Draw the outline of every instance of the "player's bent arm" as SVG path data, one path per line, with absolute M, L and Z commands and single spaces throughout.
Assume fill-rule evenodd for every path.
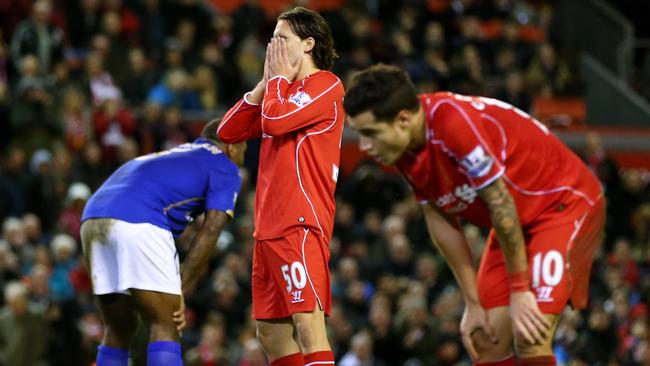
M 330 84 L 322 85 L 314 83 L 305 85 L 300 92 L 290 98 L 288 92 L 290 83 L 284 78 L 276 77 L 268 82 L 262 105 L 261 120 L 263 132 L 271 136 L 280 136 L 316 124 L 325 120 L 335 120 L 343 116 L 344 111 L 336 103 L 336 98 L 341 98 L 340 91 L 340 80 L 337 79 Z
M 487 206 L 490 213 L 491 222 L 496 233 L 501 248 L 504 254 L 507 269 L 511 282 L 513 281 L 512 275 L 520 277 L 516 282 L 520 282 L 525 278 L 527 284 L 527 272 L 528 268 L 525 244 L 523 233 L 514 201 L 502 178 L 498 178 L 486 187 L 479 190 L 478 194 Z
M 218 137 L 224 142 L 229 144 L 238 143 L 262 136 L 261 121 L 260 122 L 261 112 L 260 104 L 262 100 L 264 91 L 264 86 L 260 83 L 256 88 L 244 95 L 224 116 L 221 123 L 218 128 L 217 133 Z
M 188 255 L 183 263 L 181 277 L 182 281 L 183 293 L 194 288 L 198 279 L 206 269 L 208 264 L 214 253 L 216 246 L 216 242 L 223 228 L 231 218 L 225 212 L 216 210 L 208 210 L 205 214 L 204 222 L 195 237 L 192 244 Z
M 472 260 L 470 250 L 463 233 L 456 219 L 450 218 L 440 211 L 430 203 L 422 205 L 427 227 L 432 240 L 436 246 L 441 252 L 451 269 L 463 293 L 466 303 L 479 303 L 476 279 L 476 272 Z

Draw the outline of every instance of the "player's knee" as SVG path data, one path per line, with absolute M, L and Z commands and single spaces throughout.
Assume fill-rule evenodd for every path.
M 129 321 L 126 319 L 115 320 L 106 324 L 104 344 L 118 348 L 128 348 L 129 345 L 137 329 L 137 317 L 134 321 Z
M 480 356 L 480 361 L 491 361 L 503 359 L 513 354 L 512 345 L 512 337 L 506 334 L 500 335 L 499 334 L 497 343 L 493 343 L 483 331 L 480 330 L 473 333 L 471 337 L 472 337 L 473 344 L 477 352 Z
M 272 342 L 273 338 L 273 330 L 269 327 L 262 323 L 258 323 L 256 331 L 257 337 L 258 340 L 263 347 L 263 348 L 267 349 Z
M 158 322 L 152 322 L 150 325 L 150 341 L 179 341 L 179 335 L 177 325 L 172 321 L 160 321 Z
M 302 349 L 308 351 L 324 349 L 327 344 L 327 337 L 324 324 L 319 324 L 315 319 L 307 318 L 301 318 L 293 320 L 298 334 L 298 338 Z

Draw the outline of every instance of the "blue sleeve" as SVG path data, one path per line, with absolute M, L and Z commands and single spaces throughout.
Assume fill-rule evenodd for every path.
M 218 169 L 211 169 L 209 179 L 209 185 L 207 193 L 205 206 L 206 210 L 217 210 L 225 212 L 232 218 L 234 215 L 234 211 L 237 197 L 240 191 L 241 185 L 241 179 L 238 168 L 229 160 Z

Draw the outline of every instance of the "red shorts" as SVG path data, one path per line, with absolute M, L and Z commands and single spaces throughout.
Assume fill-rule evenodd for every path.
M 588 300 L 589 277 L 594 254 L 602 242 L 605 216 L 604 203 L 602 199 L 598 199 L 588 212 L 579 219 L 567 224 L 532 233 L 525 234 L 529 273 L 532 289 L 535 294 L 541 311 L 546 314 L 560 314 L 570 299 L 573 309 L 581 309 L 586 307 Z M 481 261 L 478 274 L 478 284 L 479 298 L 483 307 L 487 309 L 509 305 L 509 288 L 504 258 L 493 229 L 489 236 Z
M 286 237 L 274 239 L 255 241 L 252 276 L 252 314 L 254 319 L 276 319 L 289 317 L 295 313 L 313 311 L 317 305 L 329 316 L 331 305 L 331 295 L 330 278 L 328 262 L 330 257 L 329 246 L 323 237 L 309 229 L 300 229 Z

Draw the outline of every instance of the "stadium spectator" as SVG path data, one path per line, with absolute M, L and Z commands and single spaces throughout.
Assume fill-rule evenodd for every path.
M 42 311 L 29 304 L 29 291 L 25 285 L 19 282 L 10 282 L 4 286 L 4 298 L 7 305 L 0 309 L 0 362 L 7 365 L 24 366 L 40 365 L 46 362 L 45 357 L 47 349 L 47 326 Z
M 149 61 L 146 57 L 143 48 L 131 48 L 128 53 L 128 57 L 129 65 L 125 83 L 124 84 L 124 97 L 130 106 L 140 106 L 145 102 L 149 91 L 155 82 L 155 75 L 153 71 L 148 65 Z
M 53 65 L 63 58 L 64 36 L 63 31 L 59 28 L 50 24 L 52 9 L 52 3 L 48 0 L 38 0 L 33 3 L 32 10 L 32 17 L 18 24 L 14 32 L 11 42 L 11 55 L 14 62 L 22 62 L 24 56 L 31 55 L 35 55 L 37 62 L 37 68 L 48 74 Z
M 189 89 L 189 75 L 183 69 L 173 69 L 165 75 L 161 81 L 150 90 L 147 99 L 147 103 L 154 103 L 164 107 L 175 107 L 181 110 L 199 110 L 201 107 L 199 99 L 195 92 Z
M 70 235 L 78 242 L 80 242 L 80 235 L 81 217 L 85 204 L 92 194 L 89 187 L 83 183 L 76 182 L 70 185 L 67 192 L 65 207 L 62 209 L 57 222 L 57 231 Z

